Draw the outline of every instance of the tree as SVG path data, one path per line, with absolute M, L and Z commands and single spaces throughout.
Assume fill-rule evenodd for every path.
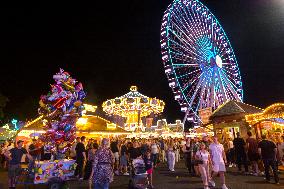
M 3 119 L 4 118 L 4 114 L 3 109 L 6 107 L 7 103 L 9 100 L 7 97 L 0 93 L 0 118 Z

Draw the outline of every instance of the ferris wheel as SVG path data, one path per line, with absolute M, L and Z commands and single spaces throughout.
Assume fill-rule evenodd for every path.
M 177 100 L 181 106 L 181 111 L 186 112 L 184 122 L 188 114 L 193 114 L 201 121 L 198 115 L 198 110 L 212 107 L 213 110 L 228 100 L 242 101 L 243 97 L 243 91 L 240 73 L 235 55 L 230 43 L 223 29 L 218 21 L 212 13 L 202 3 L 197 0 L 174 0 L 165 12 L 162 20 L 161 33 L 161 48 L 162 58 L 166 74 L 171 88 L 175 96 L 175 100 Z

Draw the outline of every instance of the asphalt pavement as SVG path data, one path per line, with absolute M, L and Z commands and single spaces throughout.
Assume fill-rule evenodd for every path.
M 153 182 L 155 189 L 203 189 L 201 178 L 197 177 L 191 177 L 185 168 L 184 162 L 182 161 L 176 164 L 175 172 L 170 172 L 167 168 L 165 163 L 161 163 L 158 168 L 154 170 L 153 178 Z M 270 184 L 265 182 L 264 177 L 259 176 L 259 177 L 248 175 L 241 174 L 237 172 L 236 168 L 228 168 L 226 175 L 226 182 L 228 187 L 232 189 L 280 189 L 284 188 L 284 171 L 280 176 L 280 185 Z M 129 176 L 115 176 L 114 181 L 109 188 L 113 189 L 128 189 Z M 92 185 L 87 181 L 68 181 L 68 185 L 69 189 L 87 189 L 92 188 Z M 0 171 L 0 189 L 8 189 L 7 182 L 7 172 L 4 171 Z M 25 186 L 21 185 L 16 187 L 19 189 L 46 189 L 49 188 L 45 185 L 29 185 Z M 220 185 L 219 178 L 215 178 L 216 184 L 215 189 L 221 188 Z

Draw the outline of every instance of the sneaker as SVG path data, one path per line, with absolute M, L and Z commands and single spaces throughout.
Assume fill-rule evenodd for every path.
M 222 186 L 222 189 L 228 189 L 228 188 L 224 183 Z
M 260 172 L 259 174 L 260 176 L 264 176 L 266 174 L 264 172 Z
M 127 172 L 126 172 L 122 175 L 127 176 L 130 174 Z
M 232 167 L 234 166 L 231 164 L 229 164 L 230 169 Z
M 119 175 L 119 171 L 115 171 L 115 173 L 114 171 L 115 175 Z
M 212 180 L 208 182 L 210 183 L 209 184 L 213 187 L 217 186 L 216 185 L 214 181 Z
M 80 181 L 84 179 L 82 177 L 78 179 L 80 180 Z

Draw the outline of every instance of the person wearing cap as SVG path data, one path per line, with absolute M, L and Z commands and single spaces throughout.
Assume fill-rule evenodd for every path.
M 24 147 L 23 149 L 23 142 L 25 141 L 20 140 L 18 141 L 17 142 L 17 146 L 8 151 L 5 155 L 8 158 L 9 162 L 8 171 L 9 185 L 9 189 L 15 189 L 16 187 L 15 182 L 20 170 L 20 166 L 22 157 L 25 153 L 26 155 L 31 162 L 33 158 L 32 157 L 27 151 Z

